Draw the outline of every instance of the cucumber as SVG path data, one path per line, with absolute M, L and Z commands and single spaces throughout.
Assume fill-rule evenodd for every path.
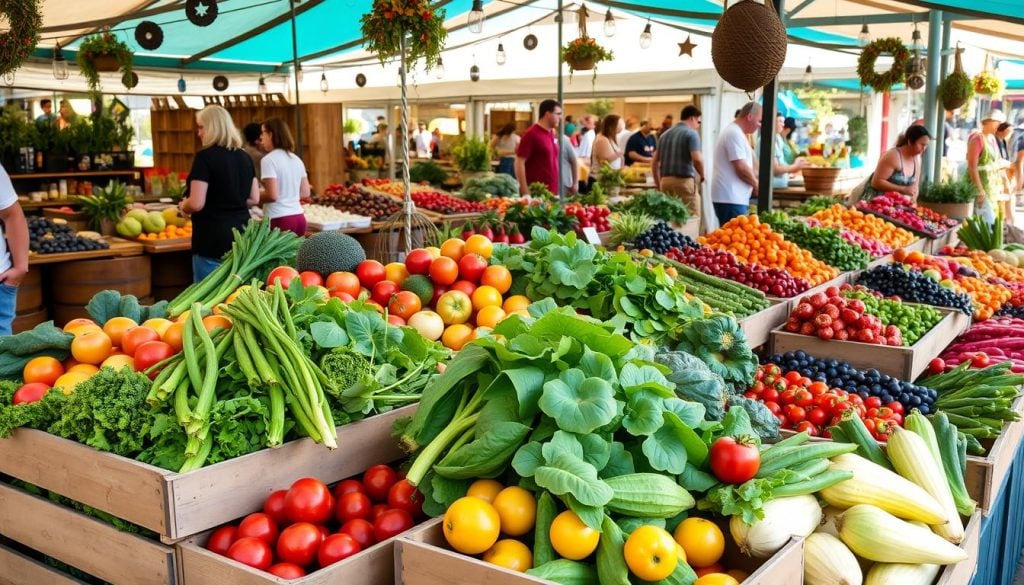
M 533 558 L 534 566 L 540 566 L 556 559 L 557 557 L 550 540 L 550 527 L 558 511 L 554 498 L 548 491 L 544 490 L 538 499 L 537 504 L 534 537 Z
M 856 416 L 845 417 L 839 424 L 839 427 L 846 436 L 849 441 L 857 446 L 857 453 L 869 460 L 891 471 L 894 470 L 889 460 L 878 444 L 867 429 L 860 417 Z
M 940 411 L 931 417 L 931 424 L 934 431 L 934 438 L 939 455 L 940 462 L 958 511 L 963 516 L 970 516 L 976 508 L 976 503 L 968 495 L 960 460 L 961 449 L 956 428 L 951 425 L 944 412 Z
M 602 531 L 597 550 L 597 573 L 599 581 L 602 585 L 630 585 L 629 576 L 629 570 L 626 564 L 623 551 L 625 540 L 622 530 L 609 516 L 605 515 L 602 525 Z
M 614 495 L 605 507 L 610 511 L 630 516 L 645 518 L 670 518 L 695 506 L 695 500 L 686 490 L 668 476 L 651 473 L 634 473 L 610 478 L 603 480 L 612 488 Z

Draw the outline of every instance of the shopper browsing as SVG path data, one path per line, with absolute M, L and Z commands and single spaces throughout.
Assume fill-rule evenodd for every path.
M 613 169 L 621 169 L 625 154 L 623 149 L 617 144 L 617 133 L 621 119 L 619 115 L 609 114 L 602 121 L 600 135 L 595 139 L 590 160 L 591 166 L 591 173 L 596 175 L 601 169 L 603 164 L 607 164 Z
M 187 181 L 187 191 L 178 208 L 186 216 L 191 215 L 193 224 L 192 247 L 193 275 L 196 282 L 203 279 L 219 265 L 223 256 L 230 250 L 233 239 L 232 229 L 243 229 L 249 219 L 248 207 L 259 203 L 259 187 L 251 159 L 242 148 L 243 141 L 227 110 L 218 105 L 209 105 L 196 114 L 197 134 L 203 146 L 195 156 Z
M 579 138 L 579 145 L 577 148 L 577 158 L 587 161 L 591 159 L 593 147 L 596 137 L 596 120 L 594 116 L 587 114 L 581 120 L 581 124 Z
M 626 165 L 631 165 L 635 163 L 651 163 L 657 146 L 657 142 L 653 134 L 650 123 L 645 119 L 640 125 L 639 130 L 631 135 L 624 146 L 626 155 L 625 162 Z
M 293 232 L 300 236 L 304 236 L 306 232 L 306 220 L 299 200 L 310 197 L 310 187 L 306 170 L 303 161 L 294 153 L 295 143 L 289 128 L 286 123 L 277 118 L 270 118 L 262 123 L 261 145 L 268 154 L 261 161 L 262 182 L 264 187 L 264 193 L 261 199 L 264 204 L 264 217 L 270 219 L 271 226 Z
M 688 105 L 681 111 L 681 122 L 659 136 L 652 160 L 652 170 L 655 183 L 662 192 L 678 197 L 689 207 L 692 216 L 699 219 L 702 214 L 702 205 L 698 188 L 705 174 L 699 131 L 702 120 L 702 113 L 696 106 Z
M 774 137 L 772 172 L 772 188 L 787 188 L 789 184 L 789 174 L 798 172 L 807 165 L 803 158 L 795 158 L 791 163 L 787 158 L 789 149 L 786 134 L 787 129 L 786 122 L 787 118 L 780 115 L 776 117 L 776 130 Z
M 499 158 L 498 172 L 510 175 L 515 177 L 515 155 L 521 139 L 515 132 L 515 123 L 509 123 L 504 125 L 492 139 L 490 143 L 491 150 L 496 153 Z
M 246 125 L 242 131 L 245 142 L 243 149 L 249 155 L 252 160 L 256 174 L 257 179 L 261 179 L 261 162 L 266 153 L 260 148 L 260 139 L 262 131 L 261 125 L 257 122 L 253 122 Z
M 968 176 L 978 190 L 974 214 L 980 216 L 991 225 L 995 220 L 995 207 L 999 190 L 999 173 L 1000 169 L 997 143 L 994 135 L 999 125 L 1005 121 L 1005 116 L 1001 110 L 993 109 L 983 118 L 980 130 L 976 130 L 968 137 L 967 160 Z
M 433 136 L 427 128 L 426 123 L 421 121 L 418 125 L 414 138 L 415 149 L 417 158 L 431 158 L 432 152 L 432 148 Z
M 746 214 L 749 208 L 751 196 L 758 191 L 758 181 L 752 166 L 752 149 L 747 136 L 757 131 L 761 125 L 761 106 L 755 102 L 749 102 L 740 109 L 735 120 L 723 129 L 715 146 L 713 176 L 711 190 L 713 204 L 716 216 L 720 224 L 724 224 L 735 217 Z
M 898 139 L 896 147 L 884 153 L 880 158 L 871 181 L 871 186 L 875 192 L 896 192 L 904 194 L 916 201 L 920 176 L 918 172 L 920 165 L 920 157 L 931 141 L 931 137 L 926 127 L 922 125 L 913 125 Z
M 549 99 L 541 102 L 538 112 L 539 120 L 524 133 L 516 152 L 515 171 L 521 195 L 528 195 L 529 185 L 534 182 L 544 183 L 552 193 L 559 193 L 559 179 L 558 168 L 559 144 L 555 135 L 562 112 L 562 106 L 555 100 Z
M 17 288 L 28 271 L 29 234 L 26 220 L 9 176 L 4 168 L 0 165 L 0 221 L 2 225 L 0 229 L 0 336 L 12 335 L 12 324 L 16 313 Z

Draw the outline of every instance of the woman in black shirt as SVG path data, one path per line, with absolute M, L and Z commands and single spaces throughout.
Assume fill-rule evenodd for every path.
M 197 133 L 204 147 L 196 154 L 187 183 L 188 192 L 178 206 L 184 215 L 191 215 L 193 226 L 192 245 L 194 281 L 199 282 L 220 264 L 223 256 L 230 250 L 233 237 L 232 228 L 243 229 L 250 218 L 248 208 L 259 203 L 259 188 L 251 158 L 243 149 L 243 141 L 227 110 L 217 105 L 210 105 L 197 113 Z

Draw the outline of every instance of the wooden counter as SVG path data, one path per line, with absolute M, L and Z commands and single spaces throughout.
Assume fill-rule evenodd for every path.
M 133 256 L 141 255 L 144 250 L 143 244 L 115 237 L 107 237 L 106 239 L 110 245 L 109 249 L 62 253 L 53 253 L 49 254 L 29 253 L 29 265 L 31 266 L 63 262 L 105 258 Z

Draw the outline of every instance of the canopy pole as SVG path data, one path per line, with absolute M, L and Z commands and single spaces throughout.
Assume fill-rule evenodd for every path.
M 777 109 L 778 93 L 778 78 L 776 74 L 763 89 L 762 100 L 762 122 L 760 132 L 760 145 L 759 156 L 757 206 L 759 212 L 765 212 L 771 209 L 773 196 L 772 189 L 774 150 L 775 121 Z M 781 20 L 785 17 L 784 0 L 775 0 L 775 7 Z
M 942 128 L 941 123 L 937 123 L 941 115 L 935 111 L 941 109 L 938 104 L 937 90 L 940 79 L 941 47 L 943 23 L 943 16 L 942 11 L 932 9 L 929 13 L 929 32 L 927 52 L 927 76 L 924 119 L 926 126 L 930 126 L 929 131 L 933 138 L 932 147 L 941 154 Z M 922 157 L 922 180 L 934 180 L 936 168 L 940 168 L 941 160 L 937 166 L 934 154 Z
M 301 102 L 299 92 L 299 82 L 298 75 L 300 66 L 298 56 L 295 4 L 295 0 L 290 0 L 291 17 L 290 19 L 292 35 L 293 63 L 295 98 L 296 152 L 297 156 L 302 157 L 302 125 Z
M 565 188 L 562 181 L 562 177 L 564 162 L 561 152 L 563 141 L 565 112 L 563 78 L 563 63 L 561 50 L 563 41 L 564 8 L 563 0 L 558 0 L 557 5 L 557 48 L 556 46 L 558 68 L 557 77 L 557 101 L 562 108 L 563 114 L 559 119 L 556 129 L 556 142 L 558 146 L 558 190 L 557 194 L 560 204 L 564 198 Z
M 944 107 L 938 107 L 936 115 L 936 126 L 938 133 L 933 142 L 935 146 L 933 154 L 934 160 L 933 174 L 932 178 L 933 182 L 940 182 L 942 174 L 943 151 L 946 137 L 945 134 L 945 111 Z M 949 70 L 949 52 L 951 40 L 951 33 L 952 19 L 946 18 L 943 23 L 942 34 L 942 54 L 939 74 L 941 78 L 947 75 Z

